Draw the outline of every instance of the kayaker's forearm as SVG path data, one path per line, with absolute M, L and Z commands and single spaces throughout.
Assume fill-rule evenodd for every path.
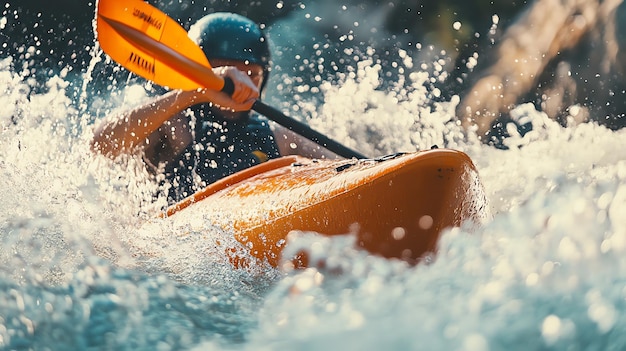
M 94 136 L 91 145 L 92 150 L 109 156 L 114 157 L 120 154 L 130 152 L 139 145 L 144 142 L 147 137 L 156 130 L 169 119 L 189 106 L 195 104 L 195 94 L 187 92 L 175 91 L 171 91 L 156 99 L 104 122 L 94 131 Z

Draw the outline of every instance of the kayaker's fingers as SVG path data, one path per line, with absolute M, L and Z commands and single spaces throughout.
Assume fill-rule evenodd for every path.
M 233 82 L 234 86 L 234 91 L 231 97 L 237 104 L 245 104 L 251 100 L 253 101 L 259 98 L 260 94 L 259 89 L 249 76 L 235 67 L 221 67 L 221 76 L 230 78 Z
M 201 89 L 191 93 L 195 95 L 193 100 L 197 103 L 210 103 L 226 111 L 242 112 L 251 110 L 253 104 L 260 96 L 259 88 L 251 79 L 247 74 L 234 67 L 227 66 L 214 68 L 214 72 L 218 75 L 229 78 L 233 83 L 234 89 L 232 95 L 210 89 Z

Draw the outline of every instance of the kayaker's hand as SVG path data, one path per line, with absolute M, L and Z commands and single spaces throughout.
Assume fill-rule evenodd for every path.
M 254 102 L 259 98 L 260 94 L 258 87 L 252 81 L 248 75 L 234 67 L 218 67 L 213 70 L 218 75 L 230 78 L 234 83 L 234 91 L 231 97 L 225 93 L 209 89 L 201 89 L 190 93 L 195 95 L 193 99 L 195 103 L 210 103 L 228 112 L 239 112 L 250 111 Z
M 234 84 L 234 91 L 231 97 L 237 104 L 245 104 L 250 103 L 250 108 L 255 100 L 259 98 L 260 94 L 259 88 L 255 84 L 247 74 L 234 67 L 228 66 L 218 68 L 219 74 L 221 76 L 230 78 Z

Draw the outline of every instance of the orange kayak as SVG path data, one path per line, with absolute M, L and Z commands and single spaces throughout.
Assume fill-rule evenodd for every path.
M 357 234 L 357 245 L 374 254 L 390 258 L 397 258 L 416 263 L 426 254 L 435 251 L 441 230 L 469 221 L 480 222 L 488 213 L 485 195 L 475 167 L 469 157 L 462 152 L 446 149 L 434 149 L 415 153 L 395 154 L 376 159 L 356 160 L 315 160 L 294 156 L 279 158 L 239 172 L 210 185 L 201 191 L 168 209 L 164 216 L 172 216 L 182 211 L 198 211 L 216 226 L 234 234 L 235 239 L 255 258 L 275 266 L 279 264 L 288 233 L 293 230 L 311 231 L 326 235 L 339 235 L 353 233 Z M 231 260 L 236 265 L 249 264 L 239 255 Z M 306 255 L 295 259 L 296 266 L 306 266 Z M 225 248 L 234 252 L 242 248 Z

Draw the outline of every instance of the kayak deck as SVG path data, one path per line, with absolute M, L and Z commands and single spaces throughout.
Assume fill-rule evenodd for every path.
M 248 169 L 221 180 L 168 209 L 166 215 L 170 216 L 188 207 L 205 214 L 212 223 L 234 233 L 234 237 L 256 258 L 275 266 L 279 264 L 288 233 L 293 230 L 311 231 L 326 235 L 357 234 L 357 245 L 375 254 L 390 258 L 399 258 L 415 264 L 424 254 L 435 251 L 439 236 L 443 229 L 460 225 L 465 221 L 479 221 L 486 216 L 487 208 L 484 192 L 476 170 L 468 156 L 461 152 L 447 149 L 434 149 L 415 153 L 390 155 L 379 159 L 333 161 L 329 160 L 315 160 L 294 156 L 280 158 Z M 296 265 L 307 265 L 306 256 L 296 258 Z M 240 257 L 235 257 L 236 264 L 241 264 Z M 214 215 L 220 211 L 229 215 Z

